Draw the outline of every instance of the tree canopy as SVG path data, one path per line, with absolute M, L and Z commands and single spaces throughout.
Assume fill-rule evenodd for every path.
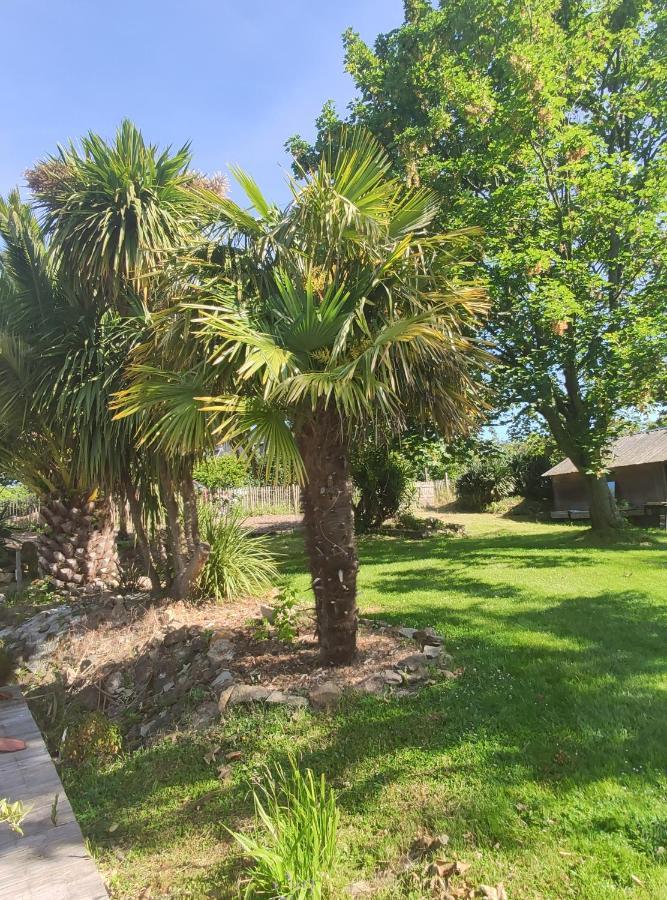
M 539 413 L 547 422 L 562 451 L 593 479 L 604 471 L 617 416 L 626 407 L 645 407 L 664 395 L 667 332 L 665 211 L 667 192 L 666 128 L 667 124 L 667 10 L 655 0 L 555 0 L 517 5 L 506 0 L 448 0 L 434 8 L 425 0 L 409 0 L 404 25 L 368 46 L 352 30 L 345 35 L 346 64 L 360 91 L 351 119 L 367 124 L 390 149 L 395 165 L 409 183 L 434 187 L 443 199 L 442 213 L 449 223 L 481 225 L 485 233 L 484 267 L 493 305 L 489 329 L 498 361 L 494 376 L 501 403 Z M 320 120 L 320 144 L 336 119 L 329 105 Z M 309 165 L 309 149 L 296 139 L 291 145 L 301 165 Z M 603 524 L 614 524 L 611 506 Z

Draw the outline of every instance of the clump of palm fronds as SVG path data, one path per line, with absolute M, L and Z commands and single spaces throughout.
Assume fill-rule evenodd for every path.
M 273 772 L 266 768 L 261 782 L 253 791 L 257 830 L 252 834 L 231 833 L 253 863 L 245 889 L 244 897 L 256 900 L 271 900 L 278 897 L 288 900 L 320 900 L 330 895 L 331 878 L 339 861 L 337 834 L 340 816 L 334 793 L 327 785 L 323 774 L 318 779 L 309 767 L 302 773 L 294 760 L 290 759 L 288 769 L 278 765 Z
M 268 539 L 264 536 L 253 536 L 243 525 L 243 517 L 234 510 L 222 512 L 210 504 L 203 504 L 199 510 L 199 520 L 201 539 L 210 545 L 211 551 L 198 583 L 199 592 L 204 597 L 222 601 L 261 593 L 267 590 L 278 577 L 276 562 L 269 548 Z

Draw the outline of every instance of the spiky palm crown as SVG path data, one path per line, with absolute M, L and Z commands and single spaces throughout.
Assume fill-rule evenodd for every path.
M 335 149 L 324 154 L 317 169 L 291 182 L 292 202 L 282 211 L 266 200 L 251 177 L 237 170 L 236 175 L 251 202 L 250 212 L 227 199 L 219 204 L 218 245 L 192 288 L 194 298 L 166 316 L 162 327 L 173 329 L 181 318 L 187 317 L 189 345 L 198 345 L 199 361 L 186 372 L 152 365 L 148 356 L 132 371 L 133 384 L 116 398 L 119 416 L 155 413 L 145 438 L 174 453 L 180 443 L 187 447 L 204 413 L 221 439 L 246 445 L 261 444 L 269 467 L 277 463 L 302 470 L 294 436 L 301 423 L 329 403 L 336 407 L 348 439 L 378 417 L 398 430 L 408 415 L 434 420 L 446 434 L 464 431 L 483 405 L 480 372 L 487 359 L 472 337 L 487 304 L 482 289 L 464 279 L 477 235 L 475 231 L 428 234 L 439 207 L 432 192 L 407 189 L 390 175 L 390 161 L 373 137 L 361 129 L 342 133 Z
M 168 305 L 179 279 L 172 279 L 171 257 L 200 238 L 225 186 L 189 169 L 190 156 L 187 146 L 173 152 L 146 143 L 136 127 L 124 121 L 112 143 L 90 133 L 81 143 L 80 150 L 72 145 L 39 164 L 27 174 L 42 221 L 15 194 L 0 204 L 0 227 L 5 246 L 0 261 L 0 367 L 5 375 L 0 390 L 0 452 L 18 475 L 42 492 L 72 489 L 78 484 L 116 489 L 122 476 L 143 484 L 142 497 L 154 508 L 155 455 L 138 451 L 134 423 L 113 420 L 109 410 L 110 395 L 122 386 L 125 364 L 135 345 L 152 333 L 152 317 L 162 305 Z

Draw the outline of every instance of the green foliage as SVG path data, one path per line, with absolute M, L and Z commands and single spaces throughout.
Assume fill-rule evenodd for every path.
M 412 531 L 427 532 L 433 533 L 446 530 L 443 522 L 437 518 L 433 517 L 425 517 L 419 516 L 409 511 L 405 511 L 396 516 L 396 523 L 399 528 Z
M 556 3 L 526 6 L 509 1 L 459 0 L 433 5 L 416 0 L 406 5 L 406 23 L 368 47 L 352 30 L 345 35 L 346 65 L 360 91 L 351 119 L 365 124 L 392 150 L 395 167 L 411 183 L 433 187 L 443 199 L 449 225 L 483 225 L 485 235 L 484 269 L 493 301 L 489 331 L 499 363 L 493 374 L 501 405 L 539 413 L 562 451 L 585 470 L 603 472 L 618 413 L 630 407 L 645 408 L 665 397 L 667 340 L 665 209 L 667 166 L 664 138 L 667 130 L 667 68 L 664 64 L 667 11 L 657 0 Z
M 212 490 L 241 487 L 249 483 L 248 467 L 244 460 L 233 454 L 227 454 L 208 457 L 194 467 L 193 476 L 197 482 Z
M 122 738 L 119 728 L 115 725 L 101 712 L 91 712 L 86 714 L 69 726 L 61 746 L 61 757 L 64 763 L 76 766 L 91 762 L 103 762 L 111 760 L 120 754 L 122 747 Z
M 28 502 L 36 499 L 34 492 L 24 485 L 19 483 L 11 483 L 3 484 L 0 480 L 0 506 L 5 502 L 11 501 L 20 502 Z
M 477 458 L 470 464 L 465 472 L 457 479 L 456 486 L 459 507 L 464 510 L 477 511 L 482 511 L 494 502 L 510 496 L 515 492 L 515 482 L 510 459 L 506 453 L 497 453 Z
M 532 434 L 520 443 L 512 445 L 511 450 L 510 464 L 515 483 L 516 493 L 522 497 L 534 500 L 547 500 L 551 498 L 552 494 L 550 479 L 542 477 L 542 473 L 551 467 L 561 456 L 556 449 L 552 440 L 542 435 Z
M 278 576 L 275 559 L 269 549 L 270 542 L 266 536 L 252 536 L 243 525 L 243 518 L 239 513 L 231 511 L 224 514 L 211 504 L 202 504 L 199 509 L 199 515 L 201 539 L 210 545 L 210 554 L 199 579 L 198 590 L 201 596 L 221 602 L 258 594 L 267 590 Z
M 251 872 L 245 888 L 245 897 L 249 900 L 274 900 L 279 897 L 288 900 L 321 900 L 330 895 L 329 888 L 340 858 L 338 839 L 339 814 L 334 793 L 327 785 L 323 774 L 318 780 L 309 767 L 302 773 L 294 760 L 290 757 L 289 768 L 276 765 L 274 772 L 265 767 L 262 782 L 253 789 L 256 824 L 255 835 L 232 833 L 245 854 L 252 860 Z
M 410 465 L 397 453 L 382 445 L 367 445 L 352 458 L 352 476 L 358 492 L 358 499 L 355 505 L 355 524 L 358 531 L 363 532 L 379 527 L 385 520 L 396 515 L 402 507 L 408 505 L 412 498 L 413 488 Z
M 272 616 L 272 624 L 278 640 L 287 643 L 291 643 L 297 635 L 297 624 L 296 619 L 298 603 L 298 593 L 290 582 L 283 582 L 279 588 L 279 592 L 273 602 L 274 612 Z
M 8 824 L 10 829 L 21 836 L 23 835 L 23 831 L 21 827 L 22 823 L 29 811 L 21 801 L 11 802 L 4 798 L 0 798 L 0 824 L 4 823 Z

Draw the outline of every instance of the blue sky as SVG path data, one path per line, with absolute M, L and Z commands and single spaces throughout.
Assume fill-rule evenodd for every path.
M 344 71 L 341 33 L 350 25 L 371 42 L 378 33 L 397 27 L 402 19 L 402 0 L 284 0 L 275 3 L 270 0 L 115 0 L 2 0 L 3 52 L 3 131 L 0 135 L 0 195 L 21 182 L 24 170 L 60 144 L 91 130 L 110 136 L 123 116 L 133 119 L 152 142 L 178 145 L 191 139 L 195 167 L 207 172 L 224 171 L 234 162 L 251 172 L 271 198 L 285 200 L 284 171 L 290 163 L 282 148 L 285 140 L 296 131 L 312 136 L 314 120 L 326 98 L 333 98 L 342 112 L 355 91 L 352 80 Z

